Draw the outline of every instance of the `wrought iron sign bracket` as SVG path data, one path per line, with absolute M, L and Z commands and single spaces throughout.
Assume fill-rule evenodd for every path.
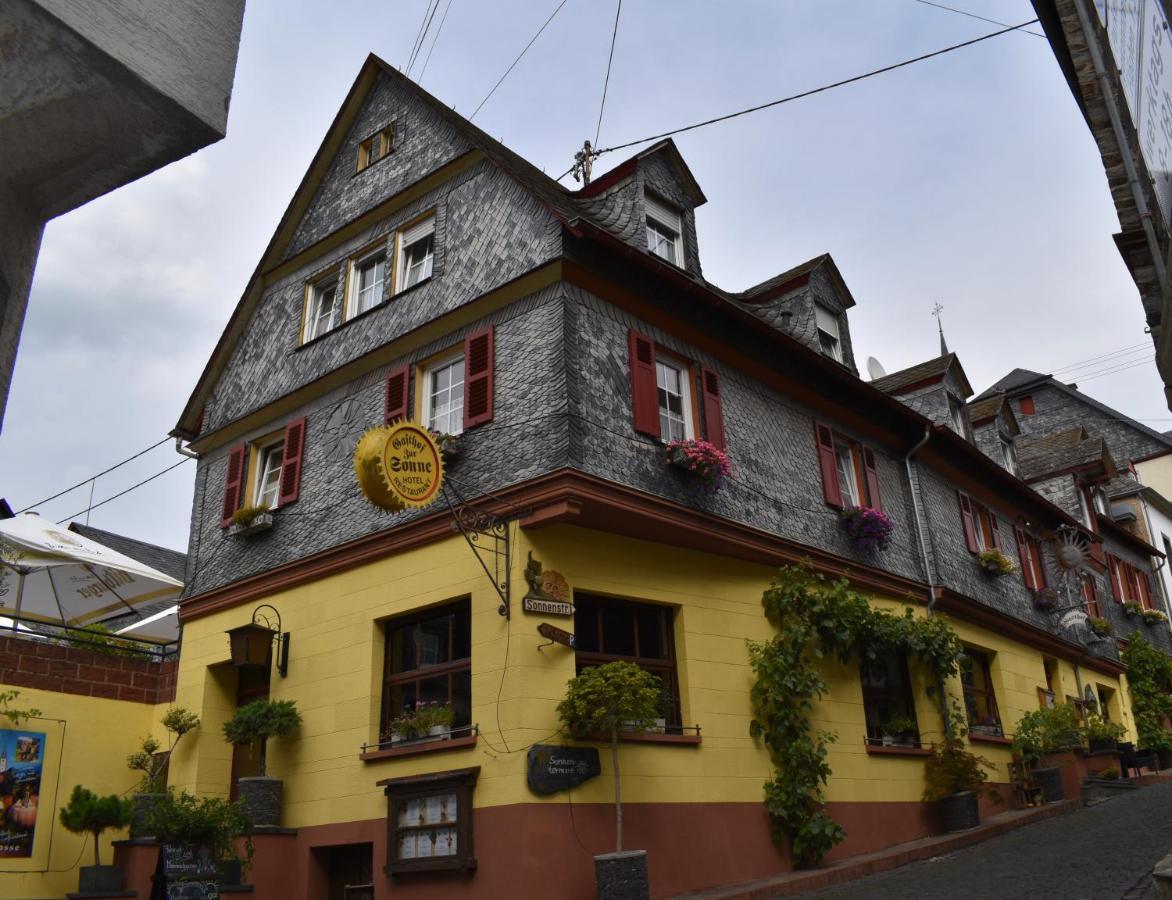
M 508 519 L 503 518 L 466 500 L 450 485 L 445 485 L 443 492 L 444 499 L 453 516 L 452 531 L 462 535 L 501 600 L 498 613 L 506 619 L 511 619 L 511 545 Z

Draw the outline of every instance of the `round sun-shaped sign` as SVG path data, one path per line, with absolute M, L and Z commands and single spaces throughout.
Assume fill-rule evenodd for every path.
M 426 507 L 438 497 L 443 478 L 442 454 L 434 437 L 428 429 L 411 422 L 400 421 L 370 429 L 360 438 L 355 453 L 355 474 L 366 500 L 381 508 L 393 512 L 413 507 Z

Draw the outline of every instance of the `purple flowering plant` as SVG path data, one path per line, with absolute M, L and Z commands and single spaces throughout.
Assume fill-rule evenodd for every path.
M 668 465 L 673 465 L 690 473 L 704 483 L 714 493 L 721 489 L 724 480 L 732 472 L 728 455 L 708 441 L 693 439 L 671 441 L 665 448 L 665 460 Z
M 879 510 L 864 506 L 854 506 L 844 511 L 841 516 L 845 530 L 855 546 L 862 550 L 885 549 L 888 545 L 894 529 L 894 522 L 887 514 Z

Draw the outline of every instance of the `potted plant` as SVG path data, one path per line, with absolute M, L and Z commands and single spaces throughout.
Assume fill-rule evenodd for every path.
M 1052 612 L 1058 608 L 1058 593 L 1052 588 L 1048 587 L 1044 587 L 1033 591 L 1033 602 L 1036 609 L 1042 612 Z
M 242 867 L 250 863 L 253 855 L 252 833 L 253 825 L 240 802 L 234 803 L 222 798 L 210 797 L 198 798 L 186 792 L 165 791 L 161 801 L 150 808 L 147 825 L 161 845 L 193 859 L 202 859 L 218 868 L 219 884 L 238 885 L 243 883 Z M 236 843 L 237 838 L 244 838 L 244 855 L 237 854 Z
M 1018 570 L 1017 564 L 1007 555 L 999 549 L 993 548 L 985 550 L 978 554 L 978 560 L 983 572 L 995 577 L 1001 577 L 1015 574 Z
M 910 747 L 918 744 L 919 736 L 917 723 L 910 718 L 902 716 L 894 716 L 881 726 L 882 742 L 884 746 Z
M 136 838 L 147 838 L 152 836 L 146 830 L 149 808 L 161 798 L 165 791 L 165 772 L 172 754 L 183 736 L 199 726 L 199 717 L 182 707 L 171 707 L 162 719 L 162 725 L 170 736 L 168 749 L 160 751 L 161 743 L 155 738 L 150 736 L 143 738 L 140 749 L 128 756 L 127 761 L 128 768 L 141 774 L 141 781 L 138 789 L 132 798 L 134 806 L 134 817 L 131 824 L 131 837 Z
M 450 738 L 451 727 L 454 722 L 455 714 L 453 707 L 449 704 L 440 704 L 435 701 L 428 703 L 418 702 L 414 718 L 414 731 L 421 737 L 425 736 L 435 738 L 446 739 Z
M 1053 802 L 1065 799 L 1060 767 L 1045 764 L 1049 756 L 1082 744 L 1079 715 L 1073 706 L 1063 703 L 1051 707 L 1030 711 L 1023 715 L 1016 727 L 1012 746 L 1031 767 L 1031 778 L 1042 790 L 1046 802 Z
M 267 741 L 271 738 L 286 736 L 300 725 L 301 717 L 292 700 L 258 700 L 239 707 L 223 727 L 224 736 L 231 744 L 255 746 L 258 751 L 258 775 L 238 779 L 240 801 L 244 812 L 256 827 L 278 827 L 280 822 L 282 783 L 279 779 L 268 777 L 266 773 L 266 755 Z
M 1144 611 L 1142 606 L 1136 602 L 1126 602 L 1123 607 L 1125 615 L 1131 618 L 1140 617 Z
M 935 804 L 945 832 L 962 831 L 977 827 L 980 823 L 979 810 L 979 794 L 988 780 L 984 770 L 994 768 L 992 763 L 968 750 L 961 736 L 953 733 L 932 748 L 932 754 L 926 762 L 924 775 L 925 781 L 924 800 Z
M 1142 616 L 1145 624 L 1150 626 L 1167 621 L 1167 618 L 1164 613 L 1158 610 L 1150 609 L 1142 611 Z
M 1112 722 L 1094 714 L 1088 714 L 1085 719 L 1081 730 L 1087 741 L 1089 752 L 1093 753 L 1110 752 L 1115 751 L 1118 740 L 1124 735 L 1126 730 L 1121 724 Z
M 445 462 L 450 462 L 460 455 L 461 447 L 459 436 L 428 429 L 436 443 Z
M 93 838 L 94 862 L 92 866 L 82 866 L 79 871 L 79 893 L 121 892 L 123 886 L 122 870 L 117 866 L 100 864 L 100 836 L 106 829 L 121 829 L 129 825 L 133 815 L 133 806 L 130 800 L 122 798 L 115 794 L 101 798 L 82 786 L 76 785 L 73 789 L 68 805 L 62 808 L 59 815 L 61 825 L 72 833 L 91 834 Z
M 622 851 L 622 815 L 619 760 L 619 733 L 624 730 L 649 728 L 659 714 L 662 685 L 657 678 L 630 662 L 618 661 L 585 669 L 567 684 L 566 696 L 557 706 L 558 716 L 572 734 L 600 733 L 608 738 L 610 743 L 615 796 L 616 824 L 616 853 L 595 856 L 599 898 L 610 896 L 607 885 L 621 884 L 623 897 L 648 896 L 646 851 Z
M 866 551 L 877 549 L 882 550 L 888 546 L 894 530 L 894 522 L 887 514 L 879 510 L 864 506 L 855 506 L 844 510 L 840 516 L 842 524 L 853 545 L 859 550 Z
M 724 479 L 729 476 L 731 469 L 728 454 L 707 441 L 694 439 L 672 441 L 665 447 L 665 462 L 669 465 L 686 472 L 703 483 L 715 494 L 721 489 Z
M 241 507 L 233 513 L 228 531 L 229 536 L 246 536 L 267 530 L 273 526 L 273 512 L 267 504 L 250 504 Z
M 1113 632 L 1113 627 L 1110 621 L 1105 618 L 1099 617 L 1088 617 L 1087 621 L 1088 627 L 1092 633 L 1100 637 L 1105 637 L 1110 636 Z

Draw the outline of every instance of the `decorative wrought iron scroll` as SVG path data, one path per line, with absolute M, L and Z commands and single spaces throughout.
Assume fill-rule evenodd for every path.
M 509 530 L 509 521 L 464 499 L 454 486 L 446 482 L 443 489 L 444 499 L 453 516 L 452 531 L 461 533 L 501 600 L 498 613 L 507 619 L 511 619 L 510 586 L 511 549 Z

